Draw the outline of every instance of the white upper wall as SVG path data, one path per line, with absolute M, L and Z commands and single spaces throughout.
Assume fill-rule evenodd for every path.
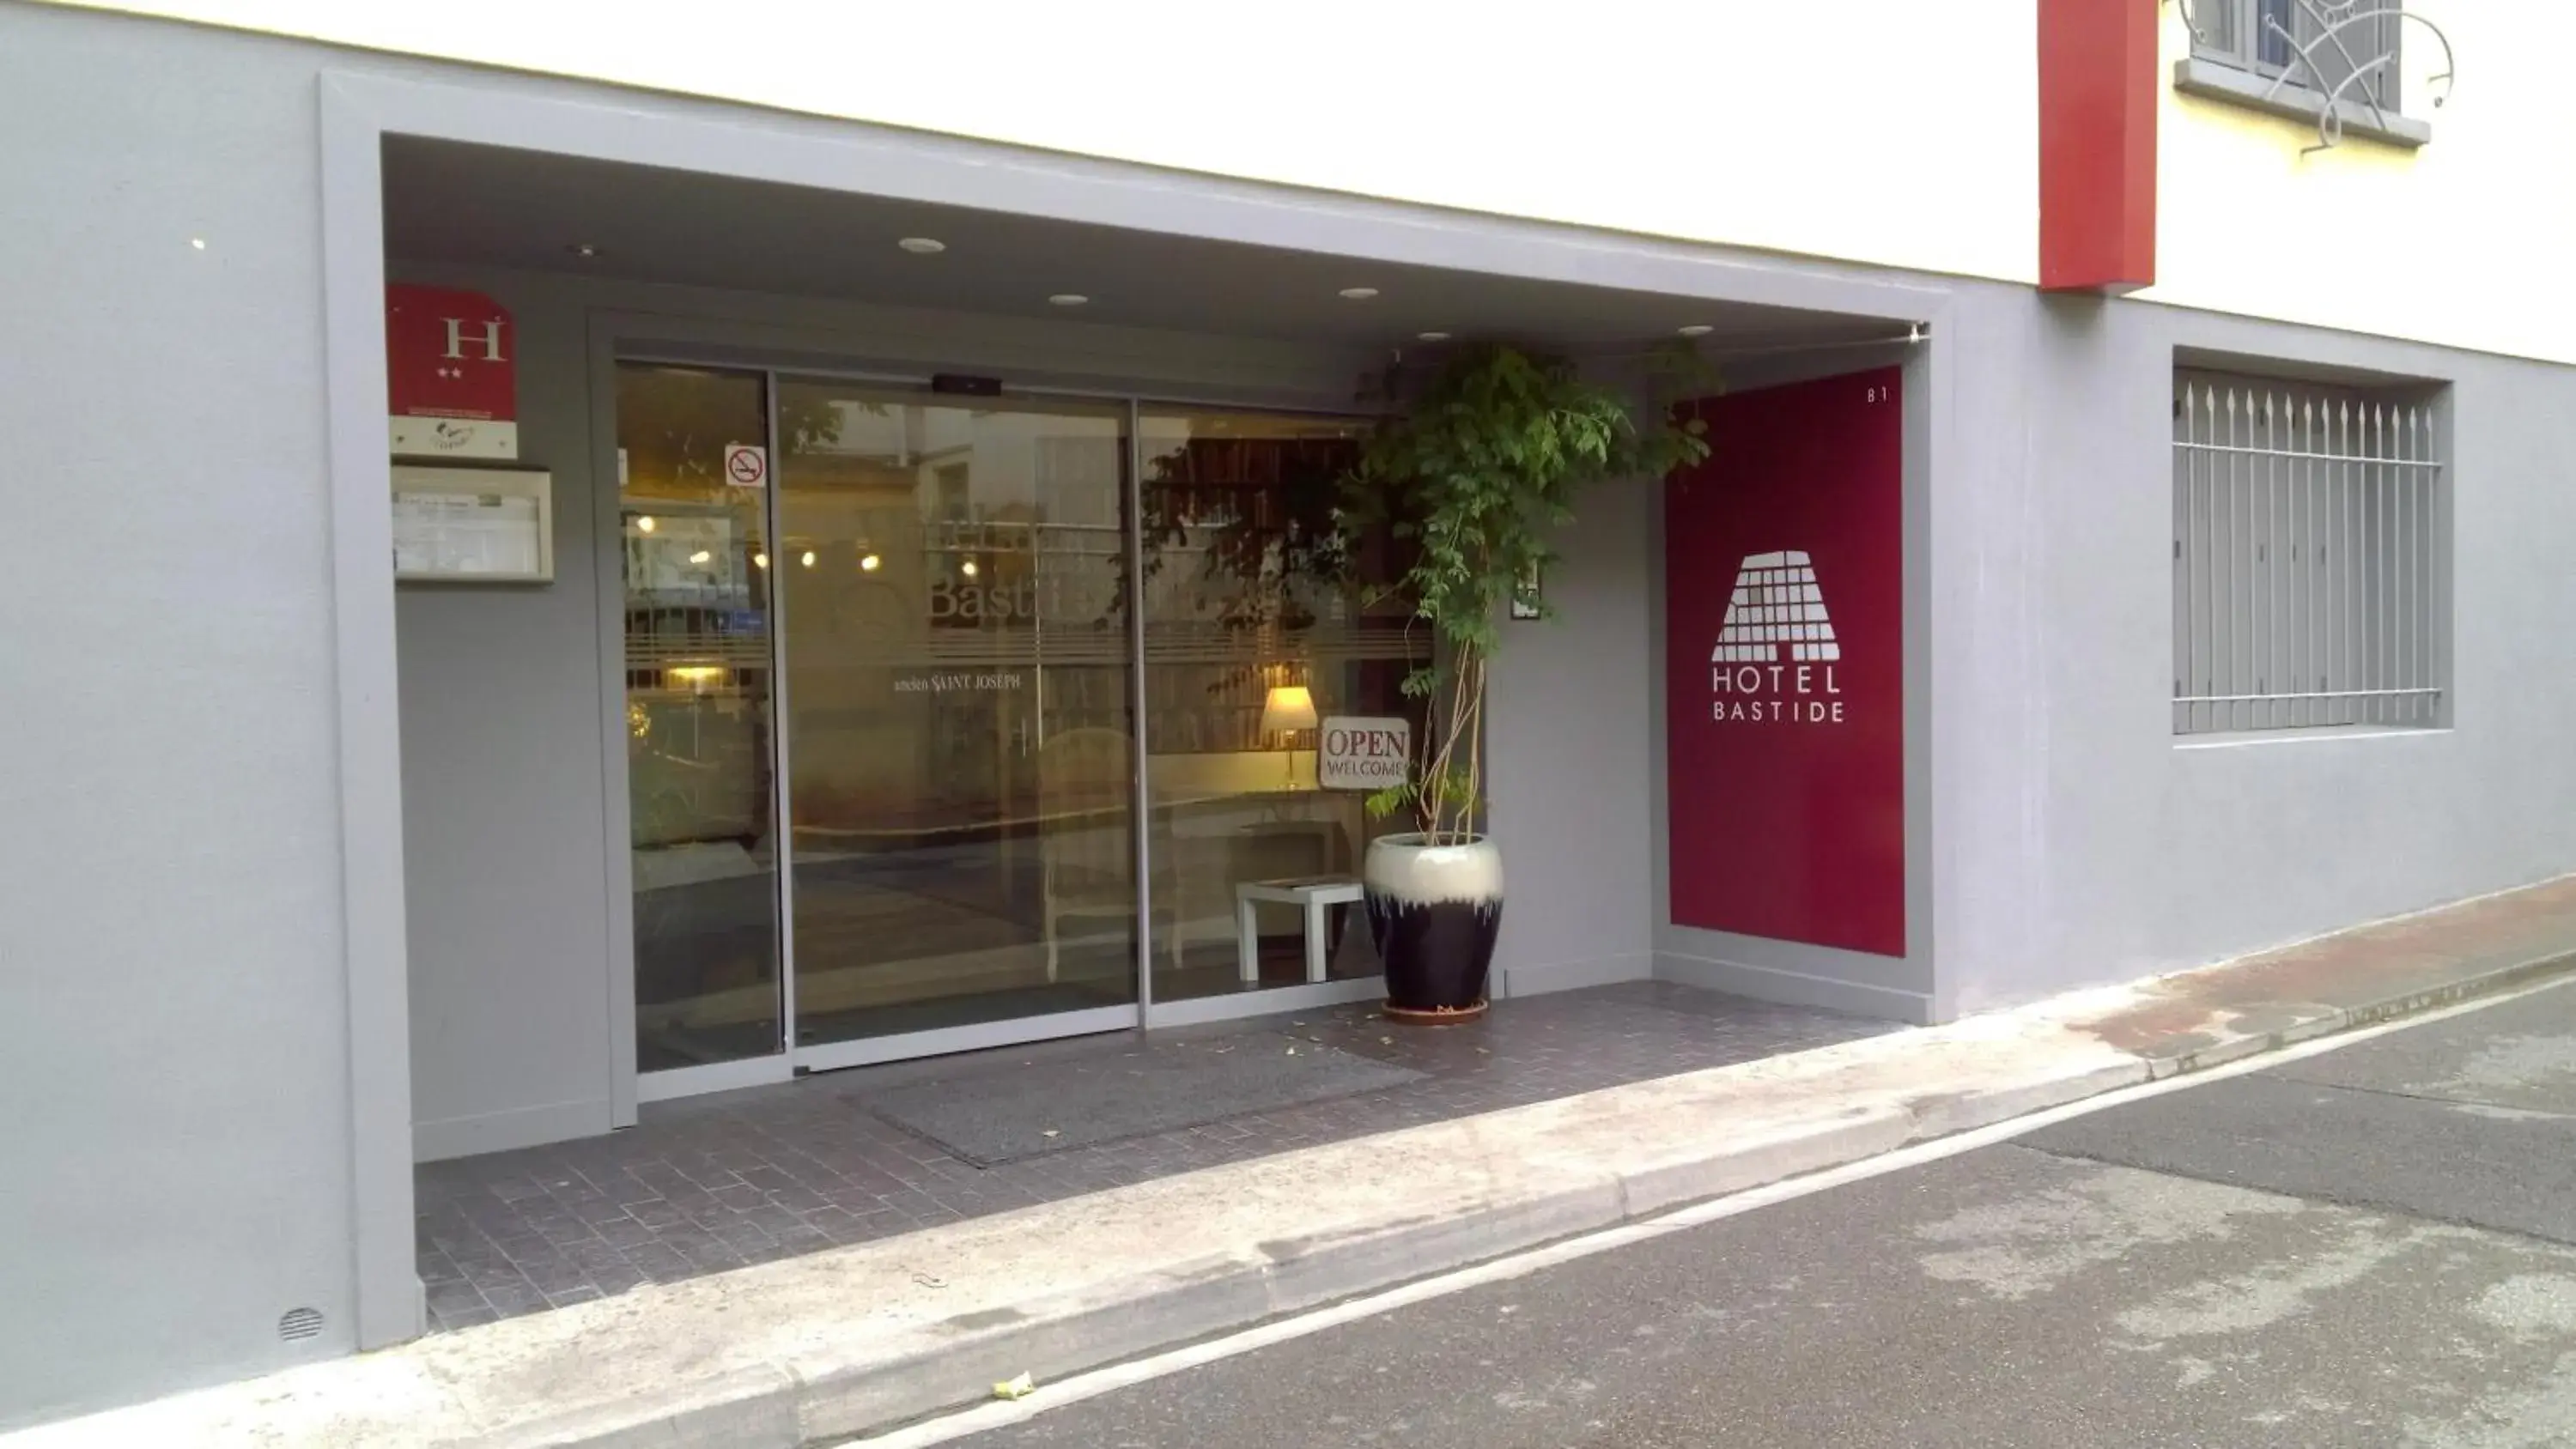
M 591 0 L 481 0 L 352 4 L 345 0 L 63 0 L 384 50 L 575 77 L 1222 175 L 1675 238 L 2026 283 L 2037 280 L 2036 1 L 1591 0 L 1575 24 L 1499 26 L 1485 4 L 1312 0 L 1294 9 L 1162 0 L 835 7 L 794 0 L 623 9 L 609 25 Z M 2446 106 L 2431 108 L 2429 35 L 2410 26 L 2406 105 L 2435 128 L 2420 153 L 2355 138 L 2313 154 L 2314 126 L 2173 93 L 2164 80 L 2189 43 L 2175 0 L 2165 11 L 2158 301 L 2576 363 L 2576 293 L 2529 283 L 2576 250 L 2576 203 L 2555 67 L 2576 50 L 2576 6 L 2556 0 L 2408 0 L 2456 40 L 2461 78 Z
M 86 3 L 387 50 L 545 72 L 1250 179 L 1626 231 L 2021 280 L 2036 278 L 2036 94 L 2031 6 L 1978 0 L 1966 7 L 1913 0 L 1595 0 L 1577 9 L 1511 9 L 1459 0 L 1310 0 L 1291 6 L 1156 0 L 832 6 L 797 0 L 619 7 L 611 24 L 595 0 L 78 0 Z
M 2432 142 L 2416 151 L 2350 136 L 2334 149 L 2320 151 L 2317 125 L 2164 90 L 2160 129 L 2158 285 L 2141 296 L 2186 306 L 2554 361 L 2576 362 L 2576 290 L 2557 283 L 2576 247 L 2576 153 L 2570 152 L 2566 60 L 2576 53 L 2576 6 L 2561 0 L 2407 0 L 2407 9 L 2437 23 L 2452 41 L 2458 73 L 2445 103 L 2434 107 L 2442 50 L 2422 25 L 2406 26 L 2400 94 L 2406 113 L 2431 125 Z M 2163 37 L 2165 77 L 2189 50 L 2189 31 L 2169 3 Z
M 100 6 L 1259 180 L 1632 232 L 2028 283 L 2036 280 L 2036 4 L 1986 0 L 1972 7 L 1891 0 L 1785 5 L 1774 0 L 1596 0 L 1580 24 L 1495 26 L 1486 6 L 1317 0 L 1292 10 L 1142 0 L 827 8 L 803 0 L 739 0 L 724 7 L 635 7 L 609 26 L 587 0 L 445 0 L 353 5 L 344 0 L 71 0 Z M 2404 95 L 2435 140 L 2420 153 L 2349 138 L 2339 149 L 2304 154 L 2313 126 L 2188 97 L 2162 86 L 2171 62 L 2188 51 L 2180 10 L 2167 0 L 2161 89 L 2160 301 L 2553 360 L 2576 361 L 2576 295 L 2524 280 L 2576 250 L 2576 184 L 2560 136 L 2563 102 L 2550 68 L 2576 50 L 2576 8 L 2558 0 L 2426 0 L 2412 8 L 2438 21 L 2456 42 L 2462 79 L 2439 110 L 2427 83 L 2435 47 L 2412 26 Z

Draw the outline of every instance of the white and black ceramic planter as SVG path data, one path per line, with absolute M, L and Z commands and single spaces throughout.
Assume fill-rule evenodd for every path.
M 1369 844 L 1362 867 L 1365 899 L 1372 935 L 1384 967 L 1389 1015 L 1406 1019 L 1445 1020 L 1475 1015 L 1485 1010 L 1487 978 L 1498 932 L 1504 889 L 1499 850 L 1481 835 L 1453 844 L 1429 845 L 1422 834 L 1385 835 Z

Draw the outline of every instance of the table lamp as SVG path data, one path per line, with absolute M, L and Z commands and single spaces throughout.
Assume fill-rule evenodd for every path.
M 1310 689 L 1302 685 L 1277 685 L 1268 690 L 1260 721 L 1260 729 L 1265 734 L 1287 735 L 1294 731 L 1315 728 L 1319 721 Z M 1294 788 L 1294 748 L 1291 740 L 1287 746 L 1287 768 L 1289 788 Z

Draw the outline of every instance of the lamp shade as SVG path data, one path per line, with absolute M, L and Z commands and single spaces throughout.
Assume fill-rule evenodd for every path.
M 1265 734 L 1313 728 L 1319 723 L 1317 713 L 1309 688 L 1301 685 L 1272 686 L 1268 691 L 1260 722 L 1260 728 Z

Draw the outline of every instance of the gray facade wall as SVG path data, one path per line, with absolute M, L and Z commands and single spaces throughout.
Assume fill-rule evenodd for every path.
M 1624 479 L 1595 488 L 1581 500 L 1576 519 L 1554 543 L 1563 558 L 1542 583 L 1558 614 L 1549 620 L 1506 622 L 1489 678 L 1488 776 L 1493 836 L 1504 854 L 1507 900 L 1495 964 L 1497 993 L 1515 995 L 1648 977 L 1652 969 L 1652 916 L 1655 862 L 1652 678 L 1661 665 L 1652 652 L 1648 581 L 1660 500 L 1658 484 Z
M 1937 482 L 1935 726 L 1942 765 L 1940 975 L 1945 1015 L 2219 960 L 2351 925 L 2576 872 L 2576 753 L 2565 744 L 2576 697 L 2576 574 L 2564 562 L 2576 529 L 2576 369 L 2127 302 L 2064 300 L 1965 287 L 1948 323 L 1964 354 L 1951 427 L 1962 468 Z M 2447 382 L 2455 568 L 2453 728 L 2436 731 L 2179 739 L 2171 732 L 2171 373 L 2178 349 Z
M 13 217 L 0 233 L 0 427 L 22 444 L 5 486 L 16 545 L 0 593 L 0 667 L 11 682 L 6 764 L 0 767 L 0 915 L 8 1008 L 0 1013 L 0 1100 L 11 1104 L 0 1174 L 0 1428 L 162 1388 L 227 1379 L 352 1347 L 352 1126 L 342 922 L 316 118 L 309 57 L 215 33 L 0 2 L 0 188 Z M 320 1338 L 282 1344 L 279 1315 L 309 1305 L 325 1315 Z
M 1940 848 L 1932 864 L 1933 1019 L 2048 989 L 2005 985 L 2013 974 L 2097 979 L 2081 961 L 2049 961 L 2033 939 L 2032 882 L 2023 878 L 2029 831 L 2042 809 L 2033 783 L 2034 728 L 2045 723 L 2028 656 L 2045 641 L 2027 580 L 2040 565 L 2041 538 L 2027 517 L 2032 427 L 2049 397 L 2033 395 L 2036 299 L 2018 288 L 1962 286 L 1936 339 L 1944 362 L 1931 384 L 1939 401 L 1927 550 L 1931 687 L 1916 716 L 1931 732 L 1933 820 Z M 2131 461 L 2139 479 L 2164 462 L 2160 453 Z
M 600 633 L 620 621 L 602 613 L 600 579 L 619 564 L 597 541 L 586 314 L 578 298 L 557 287 L 506 277 L 473 280 L 514 315 L 518 350 L 522 464 L 549 469 L 554 492 L 556 581 L 544 587 L 400 586 L 397 597 L 414 1154 L 425 1160 L 609 1131 L 615 1124 L 613 933 L 627 902 L 611 891 L 608 789 L 624 787 L 603 747 L 603 691 L 623 685 L 603 672 Z

